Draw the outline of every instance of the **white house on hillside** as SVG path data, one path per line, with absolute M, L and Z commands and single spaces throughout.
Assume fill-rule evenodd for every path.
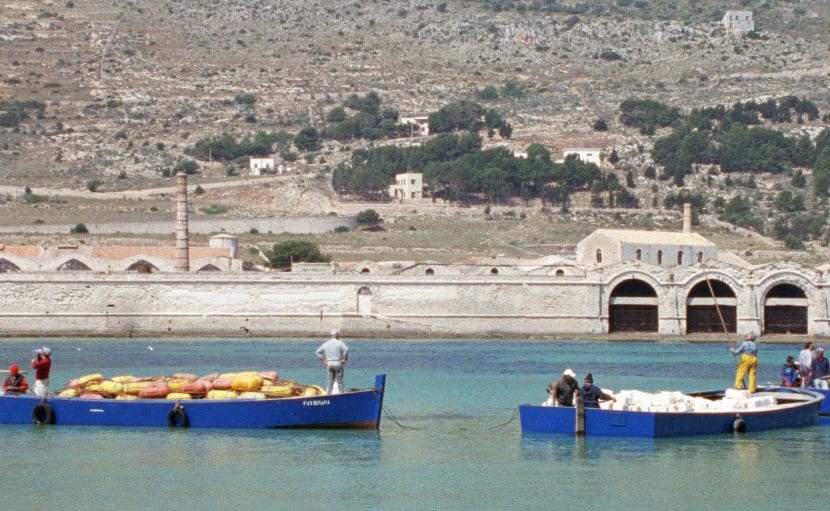
M 417 116 L 413 117 L 403 117 L 399 118 L 399 124 L 406 125 L 409 127 L 410 133 L 413 136 L 425 136 L 429 135 L 429 124 L 427 116 Z
M 573 154 L 576 158 L 585 163 L 593 163 L 598 166 L 601 166 L 602 161 L 601 156 L 601 149 L 597 148 L 568 148 L 563 150 L 563 159 L 566 159 Z
M 731 10 L 726 12 L 722 20 L 722 23 L 727 31 L 739 33 L 746 33 L 754 30 L 755 28 L 752 11 L 733 11 Z
M 269 171 L 273 172 L 275 168 L 276 164 L 276 159 L 272 157 L 270 158 L 253 158 L 253 156 L 250 160 L 250 167 L 251 175 L 256 176 L 262 175 L 263 171 Z
M 389 186 L 388 192 L 391 197 L 396 200 L 417 199 L 423 198 L 423 175 L 420 173 L 404 173 L 395 175 L 395 184 Z

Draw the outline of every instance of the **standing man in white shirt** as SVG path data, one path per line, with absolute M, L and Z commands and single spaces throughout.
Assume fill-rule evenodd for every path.
M 340 338 L 339 330 L 333 329 L 331 332 L 331 338 L 320 346 L 316 351 L 316 355 L 327 369 L 327 394 L 338 394 L 344 391 L 344 372 L 343 368 L 348 360 L 348 347 Z

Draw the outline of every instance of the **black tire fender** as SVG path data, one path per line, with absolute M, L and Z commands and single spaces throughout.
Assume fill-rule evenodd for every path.
M 46 424 L 50 425 L 56 423 L 56 416 L 53 408 L 47 401 L 42 401 L 35 406 L 32 411 L 32 419 L 34 424 L 38 425 L 42 425 Z
M 172 409 L 171 409 L 167 416 L 167 423 L 169 427 L 176 428 L 188 428 L 190 424 L 189 423 L 189 419 L 182 405 L 178 404 Z
M 744 420 L 740 417 L 736 417 L 733 422 L 732 426 L 733 432 L 735 432 L 742 433 L 746 431 L 746 424 Z

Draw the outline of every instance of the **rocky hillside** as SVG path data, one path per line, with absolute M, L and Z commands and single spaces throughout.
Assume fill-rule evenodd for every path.
M 48 186 L 84 190 L 92 179 L 100 192 L 169 186 L 172 179 L 164 176 L 198 139 L 229 133 L 241 138 L 261 131 L 295 133 L 305 126 L 321 124 L 327 112 L 353 94 L 378 93 L 385 107 L 395 108 L 402 116 L 425 114 L 458 99 L 476 99 L 483 88 L 510 86 L 517 93 L 484 102 L 512 123 L 511 149 L 522 150 L 530 143 L 543 143 L 556 154 L 567 146 L 618 147 L 622 169 L 632 169 L 639 181 L 654 139 L 620 124 L 618 105 L 627 97 L 648 97 L 683 109 L 793 94 L 815 101 L 823 113 L 830 111 L 830 5 L 824 0 L 745 0 L 739 3 L 755 12 L 757 32 L 751 38 L 727 33 L 719 22 L 726 6 L 715 0 L 556 2 L 545 0 L 510 1 L 346 0 L 177 0 L 5 0 L 0 15 L 0 115 L 14 102 L 26 102 L 18 125 L 0 128 L 0 175 L 7 186 Z M 348 160 L 356 144 L 326 143 L 319 153 L 297 162 L 297 170 L 325 188 L 324 174 L 336 163 Z M 280 192 L 211 191 L 215 200 L 240 203 L 236 211 L 250 215 L 272 212 L 268 204 Z M 224 163 L 202 161 L 198 182 L 225 181 L 246 173 L 246 162 Z M 290 189 L 298 213 L 336 209 L 329 189 L 311 195 L 314 205 L 299 205 L 306 193 Z M 785 131 L 815 133 L 823 126 L 820 121 L 781 126 Z M 596 132 L 591 127 L 598 117 L 607 120 L 608 132 Z M 644 207 L 652 204 L 652 191 L 641 185 Z M 705 188 L 708 181 L 698 178 L 688 186 Z M 279 199 L 282 211 L 292 200 Z

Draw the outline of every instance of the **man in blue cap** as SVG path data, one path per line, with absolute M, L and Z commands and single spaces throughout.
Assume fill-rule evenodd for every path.
M 585 377 L 583 387 L 579 390 L 579 394 L 582 398 L 583 402 L 585 408 L 600 408 L 599 402 L 609 400 L 616 401 L 614 396 L 604 393 L 600 388 L 593 385 L 592 373 L 588 373 Z
M 752 393 L 756 392 L 757 388 L 756 384 L 757 372 L 757 345 L 755 341 L 756 338 L 754 333 L 749 333 L 744 341 L 736 348 L 732 348 L 731 352 L 736 355 L 741 354 L 741 358 L 739 362 L 736 374 L 734 388 L 739 389 L 744 389 L 743 381 L 745 375 L 749 374 L 749 381 L 748 390 Z

